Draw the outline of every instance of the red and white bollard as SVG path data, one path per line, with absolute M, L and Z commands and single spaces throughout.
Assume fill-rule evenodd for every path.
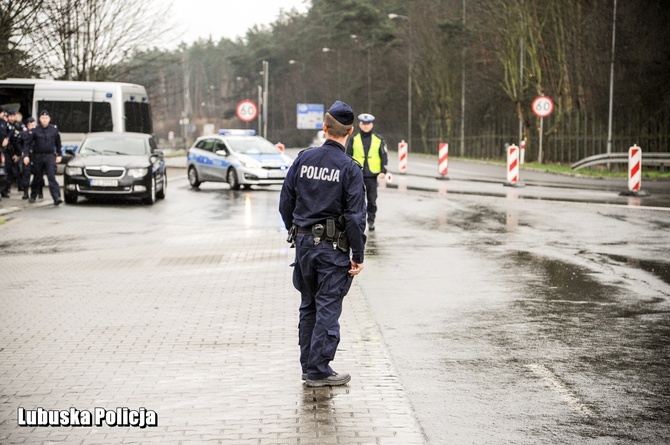
M 628 191 L 621 192 L 620 195 L 626 196 L 643 197 L 650 195 L 645 191 L 641 190 L 642 159 L 642 150 L 636 144 L 629 148 L 628 169 Z M 638 201 L 637 205 L 639 205 Z
M 398 168 L 400 173 L 406 173 L 408 161 L 408 144 L 403 140 L 398 143 L 398 163 L 399 161 Z
M 276 144 L 275 145 L 280 152 L 283 153 L 285 152 L 285 145 L 280 142 Z
M 448 143 L 439 143 L 438 158 L 438 174 L 441 175 L 436 178 L 438 179 L 445 180 L 450 178 L 446 176 L 448 172 Z
M 520 143 L 520 163 L 522 166 L 525 162 L 526 140 L 522 140 Z
M 642 153 L 641 148 L 636 145 L 629 148 L 628 173 L 628 187 L 630 192 L 639 192 L 641 185 L 641 163 Z
M 510 145 L 507 149 L 507 182 L 503 184 L 506 186 L 521 187 L 526 186 L 520 182 L 520 171 L 519 164 L 520 152 L 519 148 L 515 145 Z

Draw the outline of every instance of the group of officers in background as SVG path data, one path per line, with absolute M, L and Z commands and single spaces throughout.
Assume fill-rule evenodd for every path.
M 0 147 L 3 159 L 6 176 L 6 181 L 0 192 L 0 196 L 5 198 L 9 197 L 12 186 L 16 184 L 19 192 L 23 192 L 22 198 L 32 203 L 37 199 L 43 199 L 44 176 L 46 173 L 49 184 L 49 189 L 55 205 L 61 205 L 60 188 L 56 180 L 57 163 L 61 161 L 62 149 L 60 135 L 56 126 L 50 124 L 50 116 L 47 110 L 40 111 L 39 123 L 32 117 L 28 117 L 24 125 L 20 113 L 10 110 L 5 111 L 0 105 Z

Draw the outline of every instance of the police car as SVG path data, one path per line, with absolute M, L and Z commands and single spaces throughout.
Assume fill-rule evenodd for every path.
M 252 185 L 265 185 L 282 184 L 293 159 L 284 154 L 268 140 L 256 134 L 255 130 L 229 130 L 221 129 L 217 135 L 199 137 L 188 150 L 187 161 L 187 172 L 190 185 L 196 189 L 203 182 L 209 181 L 216 182 L 227 182 L 233 190 L 237 190 L 242 186 L 248 188 Z

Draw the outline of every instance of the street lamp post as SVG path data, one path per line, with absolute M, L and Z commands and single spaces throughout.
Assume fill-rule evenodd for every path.
M 267 129 L 268 109 L 269 101 L 268 94 L 269 72 L 269 61 L 262 61 L 263 70 L 262 73 L 264 81 L 264 84 L 262 92 L 262 110 L 263 132 L 263 137 L 267 138 Z M 259 127 L 260 130 L 260 124 Z
M 412 136 L 412 66 L 413 62 L 412 51 L 412 23 L 411 19 L 407 16 L 391 13 L 387 15 L 391 19 L 396 19 L 398 18 L 407 20 L 409 25 L 408 50 L 408 98 L 408 131 L 407 129 L 408 137 L 408 148 L 412 146 L 411 142 Z
M 367 112 L 372 114 L 371 85 L 371 56 L 370 47 L 366 44 L 367 72 Z M 350 36 L 352 40 L 360 41 L 358 35 L 353 34 Z
M 302 65 L 301 86 L 302 84 L 302 97 L 303 103 L 306 102 L 306 97 L 305 76 L 305 64 L 302 62 L 292 59 L 287 62 L 291 65 L 298 64 Z
M 331 52 L 335 52 L 337 55 L 337 93 L 338 97 L 341 96 L 340 79 L 340 51 L 335 50 L 330 48 L 324 47 L 323 49 L 322 47 L 322 52 L 326 53 Z

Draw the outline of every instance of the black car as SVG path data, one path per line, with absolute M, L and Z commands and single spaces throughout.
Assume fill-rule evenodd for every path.
M 102 132 L 88 134 L 74 157 L 69 161 L 64 170 L 64 198 L 66 203 L 75 204 L 79 196 L 128 196 L 142 198 L 143 202 L 150 205 L 155 203 L 156 199 L 165 199 L 167 187 L 166 166 L 162 152 L 158 150 L 155 140 L 151 135 L 140 133 L 122 133 Z

